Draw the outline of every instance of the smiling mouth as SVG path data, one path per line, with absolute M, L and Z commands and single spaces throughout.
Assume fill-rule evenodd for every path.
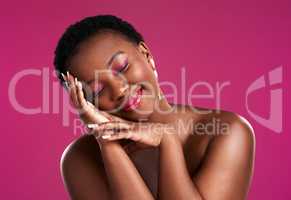
M 135 90 L 133 93 L 134 94 L 130 94 L 127 100 L 124 105 L 123 110 L 128 112 L 129 111 L 133 110 L 139 106 L 141 101 L 143 90 L 143 88 L 139 85 Z

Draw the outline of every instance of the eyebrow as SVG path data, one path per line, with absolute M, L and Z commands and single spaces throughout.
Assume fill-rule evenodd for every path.
M 107 67 L 109 67 L 112 63 L 115 58 L 119 55 L 124 53 L 126 52 L 121 51 L 117 51 L 117 52 L 113 54 L 111 58 L 109 59 L 107 63 Z M 88 85 L 92 83 L 95 79 L 96 78 L 92 79 L 86 82 L 87 85 L 88 83 Z

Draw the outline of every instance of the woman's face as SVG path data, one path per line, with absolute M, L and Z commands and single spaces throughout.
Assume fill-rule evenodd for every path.
M 107 111 L 113 114 L 129 120 L 140 120 L 147 119 L 154 109 L 158 102 L 157 94 L 159 90 L 156 78 L 154 74 L 154 66 L 150 63 L 151 55 L 149 50 L 144 43 L 136 45 L 128 41 L 121 35 L 108 32 L 98 34 L 81 43 L 76 54 L 68 62 L 70 73 L 76 77 L 82 82 L 88 101 L 93 101 L 94 105 L 101 110 Z

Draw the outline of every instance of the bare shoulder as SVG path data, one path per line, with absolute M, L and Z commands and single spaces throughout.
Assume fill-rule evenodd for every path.
M 233 112 L 212 110 L 215 111 L 205 115 L 199 115 L 197 118 L 197 123 L 208 124 L 214 125 L 209 130 L 204 130 L 204 134 L 208 134 L 208 131 L 215 134 L 209 136 L 210 138 L 204 158 L 199 171 L 193 176 L 193 180 L 195 181 L 201 192 L 206 199 L 245 199 L 249 188 L 252 176 L 255 151 L 255 138 L 254 131 L 249 122 L 243 117 Z
M 211 109 L 195 107 L 185 106 L 189 113 L 190 111 L 192 115 L 193 125 L 194 123 L 193 130 L 194 134 L 202 135 L 206 135 L 210 137 L 213 141 L 217 140 L 221 141 L 226 140 L 234 142 L 241 142 L 248 147 L 254 146 L 255 142 L 255 138 L 254 131 L 251 125 L 247 120 L 247 119 L 240 115 L 233 112 L 228 111 Z
M 63 171 L 73 163 L 75 164 L 85 160 L 87 159 L 92 160 L 96 160 L 94 161 L 98 162 L 98 158 L 102 158 L 100 156 L 100 151 L 98 145 L 98 144 L 95 139 L 92 135 L 84 135 L 70 143 L 65 149 L 62 155 L 60 165 L 61 163 L 61 170 Z
M 216 137 L 214 137 L 214 142 L 216 141 L 217 143 L 222 142 L 230 142 L 237 145 L 233 145 L 233 148 L 242 150 L 242 148 L 246 148 L 250 151 L 254 151 L 255 142 L 255 138 L 254 131 L 250 123 L 242 116 L 238 114 L 232 112 L 224 111 L 220 111 L 220 113 L 216 114 L 215 114 L 211 117 L 214 118 L 221 124 L 217 124 L 223 126 L 224 129 L 223 132 L 218 132 Z
M 242 147 L 248 148 L 250 150 L 254 150 L 255 142 L 255 138 L 254 131 L 248 120 L 236 113 L 222 110 L 218 110 L 198 107 L 194 107 L 189 105 L 174 105 L 179 114 L 175 115 L 178 119 L 182 119 L 186 124 L 188 128 L 187 134 L 191 136 L 186 138 L 188 140 L 201 140 L 201 139 L 209 141 L 209 146 L 211 142 L 212 143 L 220 143 L 228 141 L 234 144 L 237 144 L 236 148 L 239 148 L 241 150 Z M 197 145 L 196 141 L 194 144 Z
M 108 185 L 104 168 L 100 151 L 98 144 L 94 137 L 90 135 L 85 135 L 77 139 L 67 146 L 62 155 L 60 165 L 62 178 L 67 190 L 70 195 L 71 199 L 97 199 L 97 197 L 104 197 L 104 199 L 108 199 Z

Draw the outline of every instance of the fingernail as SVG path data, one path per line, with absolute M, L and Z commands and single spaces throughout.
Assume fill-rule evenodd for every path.
M 64 74 L 62 72 L 61 74 L 62 78 L 66 81 L 66 78 Z
M 66 72 L 67 78 L 69 78 L 69 71 Z
M 87 124 L 87 127 L 90 128 L 95 128 L 100 126 L 97 124 Z
M 77 77 L 75 77 L 75 83 L 77 86 L 78 82 Z
M 103 134 L 102 139 L 107 139 L 111 137 L 111 135 L 104 135 Z

